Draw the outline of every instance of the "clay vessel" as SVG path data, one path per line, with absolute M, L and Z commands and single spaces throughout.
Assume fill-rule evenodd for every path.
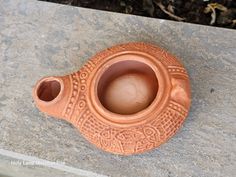
M 188 74 L 183 66 L 175 57 L 159 47 L 150 44 L 142 43 L 128 43 L 109 48 L 97 54 L 93 57 L 77 72 L 64 76 L 45 77 L 38 81 L 33 90 L 33 97 L 38 108 L 43 112 L 49 115 L 66 120 L 78 128 L 85 138 L 99 148 L 112 153 L 125 155 L 141 153 L 159 146 L 173 136 L 183 123 L 188 113 L 190 106 L 190 86 Z

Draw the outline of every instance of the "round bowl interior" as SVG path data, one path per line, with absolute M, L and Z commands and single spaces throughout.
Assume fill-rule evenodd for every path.
M 103 106 L 108 110 L 113 113 L 119 114 L 126 115 L 134 114 L 145 109 L 152 103 L 156 96 L 158 91 L 158 81 L 156 76 L 154 72 L 151 67 L 144 63 L 139 61 L 129 60 L 120 61 L 111 65 L 102 75 L 98 83 L 97 90 L 99 100 Z
M 47 80 L 41 82 L 39 86 L 37 88 L 37 95 L 39 99 L 39 100 L 47 102 L 54 100 L 59 94 L 61 90 L 61 83 L 60 85 L 59 81 L 55 80 L 49 80 L 45 79 Z

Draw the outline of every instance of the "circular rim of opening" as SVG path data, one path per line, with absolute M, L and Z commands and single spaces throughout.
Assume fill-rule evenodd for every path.
M 125 61 L 120 61 L 115 63 L 111 65 L 102 73 L 100 78 L 99 79 L 97 87 L 97 94 L 99 102 L 101 103 L 104 108 L 113 113 L 121 115 L 130 115 L 139 113 L 139 112 L 144 110 L 150 106 L 156 97 L 159 89 L 159 83 L 156 75 L 152 68 L 148 65 L 142 62 L 134 60 L 123 60 Z M 126 74 L 130 74 L 129 71 L 130 70 L 134 70 L 138 73 L 136 74 L 141 73 L 145 75 L 145 77 L 150 78 L 154 81 L 152 84 L 153 91 L 149 91 L 153 93 L 149 103 L 144 107 L 131 113 L 122 113 L 118 111 L 112 111 L 106 103 L 105 104 L 104 97 L 104 92 L 106 88 L 106 85 L 104 88 L 104 84 L 111 82 L 110 78 L 116 79 L 118 77 L 122 76 Z M 115 73 L 116 77 L 111 77 L 113 76 L 106 72 L 112 72 L 111 68 L 115 69 Z M 126 63 L 129 63 L 130 66 L 128 68 L 127 66 L 125 70 L 121 70 L 125 67 Z M 140 68 L 142 70 L 144 67 L 144 73 L 140 72 Z M 134 64 L 139 65 L 137 68 L 132 65 L 136 65 Z M 116 67 L 119 67 L 119 70 L 116 69 Z M 147 83 L 146 83 L 147 85 L 149 84 Z M 105 81 L 104 79 L 105 76 Z M 103 89 L 103 91 L 102 90 L 100 89 Z M 103 83 L 102 81 L 103 79 Z
M 157 112 L 162 110 L 164 106 L 168 99 L 168 95 L 170 92 L 170 82 L 168 72 L 163 65 L 158 59 L 151 55 L 143 52 L 135 51 L 125 51 L 121 52 L 117 52 L 109 57 L 104 59 L 104 62 L 100 64 L 97 71 L 94 75 L 90 84 L 89 85 L 90 89 L 89 98 L 91 101 L 91 105 L 95 112 L 98 118 L 113 124 L 120 125 L 128 125 L 137 123 L 141 123 L 144 120 L 148 119 L 149 115 L 153 113 L 153 111 Z M 109 67 L 118 62 L 124 61 L 123 57 L 128 55 L 136 56 L 138 58 L 132 59 L 128 59 L 132 61 L 132 60 L 143 63 L 152 69 L 155 74 L 159 86 L 157 92 L 156 96 L 150 105 L 146 108 L 136 113 L 132 114 L 119 114 L 112 112 L 103 106 L 98 97 L 97 89 L 99 81 L 102 76 L 106 71 Z M 157 105 L 160 108 L 156 109 Z
M 50 105 L 48 104 L 53 104 L 57 102 L 61 99 L 63 90 L 64 90 L 64 85 L 62 79 L 60 79 L 56 77 L 45 77 L 43 78 L 39 81 L 38 82 L 35 87 L 33 94 L 33 95 L 39 103 L 45 104 Z M 39 91 L 40 87 L 43 83 L 44 82 L 48 82 L 51 81 L 57 81 L 60 85 L 60 90 L 56 97 L 50 101 L 45 101 L 39 98 L 38 93 L 38 89 Z

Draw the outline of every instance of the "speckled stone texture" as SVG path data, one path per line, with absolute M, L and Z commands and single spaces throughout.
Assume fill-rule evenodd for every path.
M 1 0 L 0 7 L 0 148 L 52 161 L 61 161 L 70 166 L 109 176 L 126 176 L 130 177 L 145 176 L 166 176 L 171 177 L 180 176 L 203 177 L 230 177 L 235 176 L 236 160 L 236 51 L 236 31 L 224 29 L 168 21 L 86 9 L 35 1 L 17 0 Z M 169 141 L 158 149 L 139 155 L 125 157 L 106 153 L 96 148 L 83 138 L 77 130 L 64 121 L 44 116 L 34 105 L 31 94 L 33 85 L 43 76 L 58 75 L 64 75 L 78 70 L 86 60 L 97 52 L 113 45 L 133 41 L 140 41 L 149 42 L 161 46 L 180 58 L 188 71 L 191 79 L 192 95 L 192 105 L 190 113 L 181 130 Z
M 73 175 L 73 174 L 57 170 L 56 170 L 52 168 L 42 167 L 34 164 L 30 162 L 17 160 L 13 158 L 8 158 L 10 157 L 0 155 L 0 177 L 55 177 L 53 176 L 58 177 L 77 177 L 77 175 Z

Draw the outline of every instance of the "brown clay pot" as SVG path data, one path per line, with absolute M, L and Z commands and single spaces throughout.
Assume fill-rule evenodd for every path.
M 174 135 L 184 121 L 188 113 L 190 106 L 190 89 L 189 78 L 185 69 L 176 58 L 164 50 L 150 44 L 142 43 L 126 43 L 128 44 L 119 45 L 112 47 L 97 54 L 88 61 L 80 70 L 69 75 L 59 77 L 57 76 L 43 78 L 35 86 L 33 92 L 33 97 L 38 108 L 49 115 L 64 119 L 77 127 L 87 140 L 104 150 L 113 153 L 126 155 L 140 153 L 157 147 Z

